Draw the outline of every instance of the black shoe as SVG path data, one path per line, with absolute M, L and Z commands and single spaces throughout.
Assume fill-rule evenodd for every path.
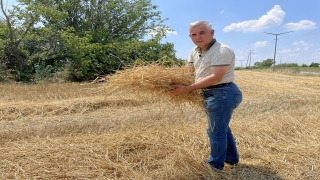
M 230 165 L 236 165 L 238 164 L 229 160 L 225 160 L 225 164 L 226 163 Z

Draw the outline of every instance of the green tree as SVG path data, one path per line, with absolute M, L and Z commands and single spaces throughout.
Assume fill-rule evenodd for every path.
M 46 27 L 54 28 L 57 30 L 64 30 L 70 27 L 74 29 L 76 34 L 82 37 L 89 35 L 92 37 L 91 42 L 105 44 L 117 41 L 124 41 L 132 39 L 138 40 L 143 39 L 145 35 L 153 31 L 159 27 L 163 29 L 170 29 L 162 23 L 166 20 L 161 18 L 161 12 L 157 11 L 156 12 L 157 6 L 151 4 L 151 0 L 18 0 L 28 7 L 36 6 L 45 7 L 41 13 L 42 18 L 41 23 Z
M 33 73 L 39 73 L 45 75 L 59 71 L 65 72 L 67 79 L 74 81 L 81 81 L 91 79 L 96 74 L 105 74 L 112 73 L 116 70 L 121 68 L 138 60 L 145 61 L 152 61 L 157 60 L 165 56 L 176 61 L 174 46 L 170 43 L 160 43 L 162 38 L 166 37 L 166 31 L 171 30 L 163 24 L 166 19 L 160 17 L 161 12 L 157 11 L 157 6 L 152 5 L 150 0 L 17 0 L 21 4 L 15 7 L 8 17 L 9 22 L 13 22 L 9 27 L 8 22 L 6 28 L 1 28 L 0 32 L 10 32 L 10 26 L 15 33 L 12 43 L 9 38 L 5 40 L 10 48 L 15 41 L 15 37 L 20 35 L 18 46 L 16 46 L 19 51 L 12 54 L 18 54 L 23 63 L 16 63 L 16 65 L 24 64 L 17 69 L 22 72 Z M 1 60 L 4 62 L 19 62 L 17 61 L 6 61 L 8 58 L 8 53 L 2 52 Z M 152 34 L 152 38 L 144 41 L 144 37 Z M 19 28 L 13 24 L 19 22 Z M 14 68 L 14 64 L 6 63 Z
M 268 68 L 272 66 L 273 64 L 273 59 L 268 58 L 268 59 L 261 62 L 260 67 L 264 68 Z
M 260 68 L 259 67 L 261 66 L 261 62 L 256 62 L 254 63 L 254 67 Z
M 320 63 L 316 63 L 312 62 L 309 66 L 310 67 L 319 67 Z
M 273 59 L 268 58 L 268 59 L 261 62 L 255 62 L 254 65 L 255 67 L 260 68 L 270 68 L 273 64 Z
M 1 11 L 5 19 L 6 27 L 1 27 L 2 29 L 6 29 L 8 38 L 4 40 L 3 45 L 4 43 L 3 50 L 2 63 L 4 63 L 9 69 L 21 71 L 23 70 L 26 64 L 26 56 L 24 51 L 20 47 L 21 42 L 23 41 L 39 17 L 37 12 L 37 8 L 31 8 L 28 10 L 23 10 L 18 7 L 15 8 L 15 11 L 6 11 L 3 4 L 3 0 L 0 0 L 0 5 Z

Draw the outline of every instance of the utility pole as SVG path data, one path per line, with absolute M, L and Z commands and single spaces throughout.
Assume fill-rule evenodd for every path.
M 247 60 L 246 65 L 246 69 L 248 69 L 248 66 L 249 54 Z
M 278 35 L 279 35 L 287 33 L 293 32 L 295 31 L 290 31 L 286 32 L 280 33 L 277 34 L 265 32 L 263 33 L 274 35 L 276 36 L 275 43 L 274 55 L 273 64 L 273 72 L 275 67 L 276 52 L 277 43 L 278 37 L 277 39 Z
M 281 65 L 281 61 L 282 57 L 286 57 L 284 56 L 277 56 L 280 57 L 280 63 Z
M 242 61 L 246 61 L 244 60 L 238 60 L 241 61 L 241 69 L 242 67 Z
M 254 50 L 250 50 L 250 52 L 246 54 L 248 54 L 248 59 L 250 60 L 249 63 L 249 69 L 251 65 L 251 55 L 256 53 L 251 52 Z M 247 63 L 248 65 L 248 61 L 247 59 Z
M 280 57 L 280 65 L 282 69 L 284 67 L 281 62 L 282 57 L 285 57 L 283 56 L 277 56 Z

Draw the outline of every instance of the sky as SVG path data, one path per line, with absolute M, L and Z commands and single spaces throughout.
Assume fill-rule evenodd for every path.
M 189 37 L 189 33 L 188 29 L 189 23 L 199 20 L 210 21 L 215 31 L 214 38 L 223 43 L 228 45 L 234 50 L 236 57 L 236 66 L 239 67 L 253 66 L 254 62 L 261 62 L 269 58 L 273 60 L 276 46 L 276 64 L 283 63 L 296 63 L 300 65 L 305 64 L 309 65 L 313 62 L 320 63 L 320 0 L 265 0 L 261 1 L 257 0 L 224 0 L 220 1 L 210 0 L 151 0 L 151 3 L 158 6 L 157 11 L 160 11 L 162 19 L 169 18 L 163 23 L 170 27 L 173 31 L 167 32 L 167 36 L 162 40 L 165 42 L 173 43 L 176 53 L 177 58 L 187 59 L 191 49 L 195 46 Z M 16 4 L 15 0 L 7 0 L 8 5 Z M 275 47 L 276 37 L 279 38 Z
M 161 17 L 167 19 L 164 24 L 170 27 L 173 31 L 167 33 L 167 37 L 162 41 L 166 42 L 173 43 L 178 58 L 187 59 L 191 49 L 195 46 L 189 37 L 189 33 L 188 29 L 189 23 L 199 20 L 205 20 L 211 23 L 215 31 L 214 38 L 223 43 L 228 45 L 234 50 L 236 57 L 236 66 L 239 67 L 253 66 L 254 62 L 261 62 L 269 58 L 273 59 L 276 46 L 276 64 L 283 63 L 296 63 L 300 65 L 305 64 L 309 65 L 313 62 L 320 63 L 320 0 L 266 0 L 262 1 L 256 0 L 224 0 L 220 1 L 208 0 L 198 0 L 194 1 L 186 0 L 151 0 L 151 3 L 158 6 L 158 11 L 162 12 Z M 275 47 L 276 37 L 279 38 Z

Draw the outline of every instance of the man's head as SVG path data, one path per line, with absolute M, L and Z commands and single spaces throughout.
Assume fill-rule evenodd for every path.
M 203 50 L 206 50 L 208 46 L 209 46 L 213 39 L 214 33 L 214 29 L 213 31 L 211 23 L 205 21 L 197 21 L 189 24 L 189 35 L 191 38 L 194 44 L 198 46 Z

